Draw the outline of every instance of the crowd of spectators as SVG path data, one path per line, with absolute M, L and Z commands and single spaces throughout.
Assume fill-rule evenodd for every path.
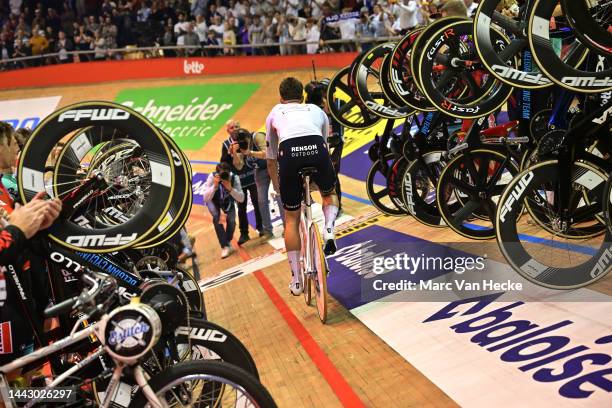
M 354 40 L 401 35 L 418 25 L 427 24 L 431 15 L 446 3 L 464 3 L 469 14 L 478 5 L 472 0 L 191 0 L 54 0 L 41 2 L 26 0 L 0 0 L 0 68 L 5 69 L 44 64 L 122 58 L 123 54 L 112 50 L 128 46 L 151 47 L 166 47 L 187 46 L 181 49 L 164 50 L 164 56 L 189 55 L 284 55 L 359 50 L 370 45 Z M 5 60 L 53 53 L 55 56 L 21 60 L 8 64 Z M 352 42 L 336 43 L 327 40 L 352 40 Z M 76 54 L 70 51 L 89 51 Z M 255 44 L 267 46 L 248 47 Z

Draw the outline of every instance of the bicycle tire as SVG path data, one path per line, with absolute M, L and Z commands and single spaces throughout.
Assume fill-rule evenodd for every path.
M 304 287 L 304 292 L 303 292 L 305 304 L 309 306 L 312 304 L 312 300 L 311 283 L 309 277 L 305 272 L 306 266 L 306 252 L 308 236 L 305 218 L 302 213 L 300 220 L 300 233 L 301 247 L 300 252 L 301 260 L 300 271 L 302 275 Z
M 534 60 L 540 69 L 553 81 L 564 88 L 575 92 L 590 93 L 598 93 L 612 90 L 612 57 L 599 57 L 598 65 L 603 64 L 603 69 L 595 72 L 581 70 L 568 65 L 557 55 L 550 41 L 549 22 L 553 15 L 555 7 L 560 3 L 556 0 L 536 0 L 528 18 L 527 35 Z M 586 48 L 579 42 L 575 42 L 577 51 L 581 47 Z
M 612 233 L 607 229 L 602 243 L 584 263 L 567 267 L 558 267 L 547 265 L 531 256 L 521 242 L 517 228 L 517 224 L 524 211 L 513 203 L 524 201 L 542 183 L 559 183 L 558 160 L 550 160 L 545 162 L 538 163 L 524 170 L 514 178 L 503 193 L 498 206 L 495 225 L 498 245 L 502 254 L 513 269 L 523 277 L 537 285 L 553 289 L 575 289 L 591 284 L 605 276 L 610 271 L 609 254 L 612 250 Z M 581 162 L 576 162 L 572 165 L 576 168 L 583 168 L 595 173 L 601 172 Z M 583 173 L 572 170 L 573 183 L 577 182 L 576 177 Z M 608 175 L 602 172 L 599 176 L 605 181 Z
M 188 362 L 184 362 L 168 368 L 151 378 L 148 383 L 151 388 L 156 394 L 162 392 L 164 388 L 182 378 L 191 378 L 195 380 L 198 376 L 203 380 L 222 380 L 238 386 L 254 401 L 256 407 L 265 408 L 275 408 L 277 405 L 267 389 L 258 381 L 248 373 L 241 369 L 230 364 L 221 362 L 199 361 L 192 361 Z M 149 406 L 147 400 L 141 390 L 138 390 L 131 402 L 130 407 L 135 408 L 140 408 Z
M 310 235 L 313 264 L 316 268 L 316 275 L 312 279 L 313 286 L 318 315 L 322 323 L 325 323 L 327 319 L 327 272 L 324 253 L 323 252 L 322 241 L 318 227 L 314 222 L 311 226 Z
M 221 326 L 208 320 L 191 317 L 189 323 L 191 328 L 187 335 L 184 330 L 177 331 L 176 337 L 178 344 L 193 344 L 198 341 L 202 347 L 212 351 L 219 356 L 221 360 L 234 365 L 251 374 L 256 378 L 259 378 L 257 366 L 252 356 L 244 344 L 233 333 Z

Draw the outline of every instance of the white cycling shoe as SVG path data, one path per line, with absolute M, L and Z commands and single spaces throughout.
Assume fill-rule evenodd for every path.
M 293 296 L 298 296 L 302 294 L 304 290 L 302 275 L 301 273 L 298 273 L 298 277 L 296 280 L 292 273 L 292 280 L 289 286 L 290 291 Z
M 336 240 L 333 228 L 326 228 L 325 227 L 323 236 L 324 240 L 324 254 L 327 255 L 331 255 L 335 253 L 337 249 L 336 242 Z

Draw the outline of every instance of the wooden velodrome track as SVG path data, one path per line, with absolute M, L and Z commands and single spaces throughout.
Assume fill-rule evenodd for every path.
M 418 369 L 412 365 L 335 300 L 331 298 L 328 324 L 321 325 L 314 308 L 306 306 L 302 298 L 292 298 L 287 291 L 289 276 L 288 265 L 282 260 L 253 273 L 206 291 L 205 298 L 208 316 L 213 321 L 231 330 L 244 342 L 256 361 L 261 377 L 280 407 L 346 407 L 368 406 L 372 407 L 457 406 L 457 402 Z M 277 102 L 277 85 L 284 76 L 293 75 L 305 81 L 311 80 L 309 70 L 287 73 L 253 74 L 246 78 L 231 76 L 206 77 L 195 79 L 133 81 L 74 87 L 31 89 L 0 92 L 0 100 L 62 95 L 60 106 L 86 100 L 112 100 L 123 89 L 195 84 L 255 82 L 262 85 L 234 116 L 246 129 L 260 129 L 271 107 Z M 255 239 L 256 231 L 251 230 L 252 240 L 226 260 L 219 259 L 220 248 L 217 243 L 207 210 L 201 206 L 194 206 L 187 227 L 197 238 L 196 247 L 203 279 L 208 279 L 249 259 L 270 253 L 275 250 L 263 240 Z M 428 228 L 408 218 L 378 217 L 377 225 L 435 242 L 454 242 L 464 240 L 448 230 Z M 367 197 L 363 182 L 342 175 L 343 190 L 360 199 L 344 199 L 344 212 L 355 217 L 372 212 L 374 208 L 364 202 Z M 227 136 L 222 128 L 200 151 L 187 151 L 190 160 L 218 161 L 221 143 Z M 611 278 L 596 285 L 596 290 L 609 294 L 612 290 Z M 193 164 L 194 172 L 208 173 L 214 167 L 210 164 Z M 456 378 L 465 387 L 478 387 L 467 378 Z M 321 71 L 318 76 L 332 76 L 332 71 Z M 371 163 L 364 157 L 364 167 Z M 420 344 L 425 349 L 429 344 Z

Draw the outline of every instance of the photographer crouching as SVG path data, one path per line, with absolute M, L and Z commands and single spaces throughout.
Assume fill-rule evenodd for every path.
M 232 253 L 231 242 L 235 230 L 236 222 L 236 212 L 234 202 L 243 203 L 245 198 L 239 177 L 231 171 L 229 164 L 222 162 L 216 166 L 216 172 L 209 174 L 204 186 L 203 199 L 207 206 L 213 218 L 213 222 L 216 234 L 220 245 L 222 249 L 221 254 L 221 258 L 226 258 Z M 222 211 L 225 215 L 225 228 L 221 223 L 221 215 Z
M 305 86 L 305 90 L 306 96 L 305 103 L 313 104 L 321 108 L 327 114 L 330 125 L 329 135 L 327 141 L 330 152 L 330 157 L 336 176 L 336 193 L 338 198 L 339 208 L 339 216 L 342 209 L 341 192 L 341 188 L 339 176 L 341 160 L 344 143 L 344 127 L 330 115 L 327 104 L 326 95 L 330 80 L 326 78 L 318 82 L 313 80 Z

